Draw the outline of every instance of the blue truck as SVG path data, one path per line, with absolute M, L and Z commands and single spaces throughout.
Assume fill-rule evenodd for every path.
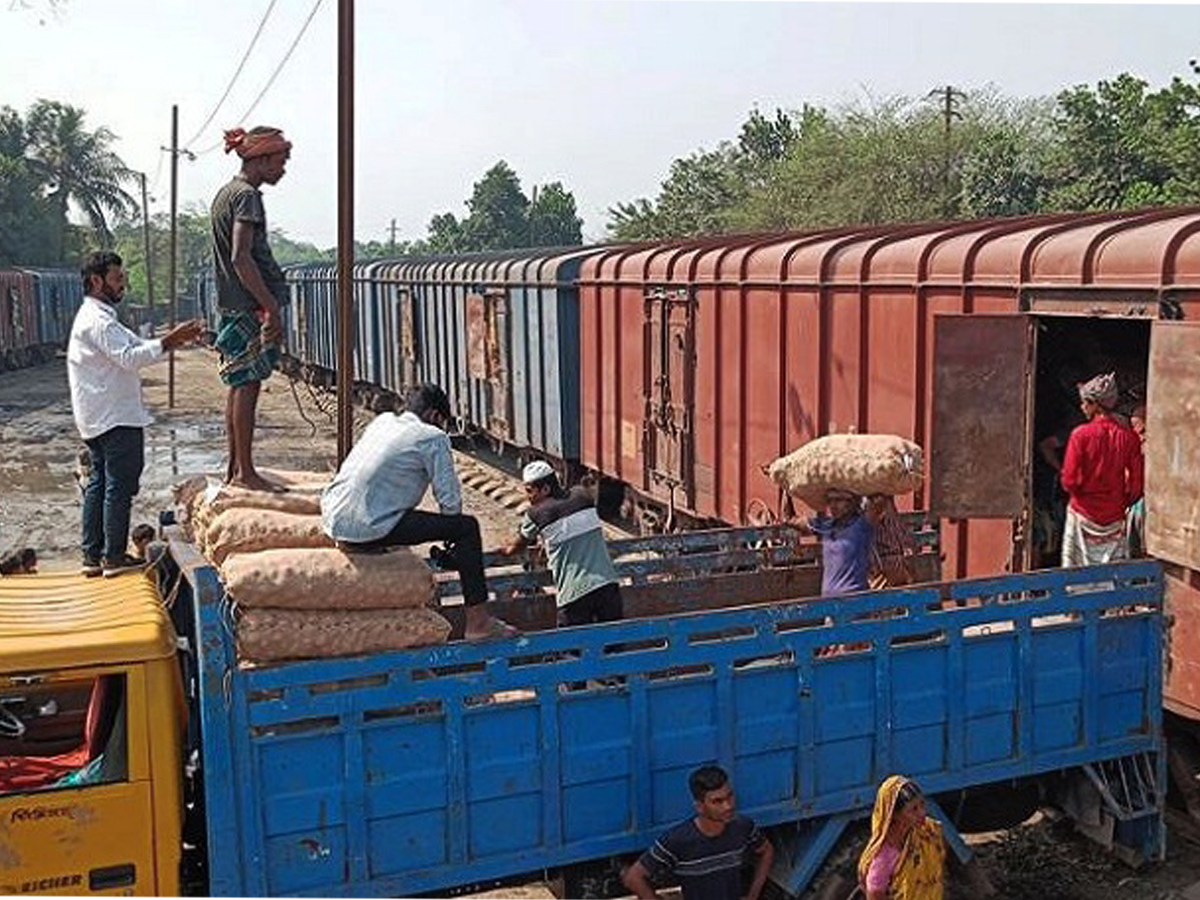
M 371 656 L 240 666 L 230 605 L 215 571 L 175 529 L 169 529 L 171 558 L 178 571 L 172 608 L 189 677 L 192 796 L 186 839 L 199 854 L 200 887 L 214 895 L 411 896 L 635 854 L 691 811 L 685 777 L 697 765 L 715 761 L 733 774 L 740 809 L 771 829 L 778 850 L 773 882 L 788 895 L 803 895 L 849 824 L 869 814 L 876 786 L 893 771 L 916 777 L 934 798 L 1037 781 L 1063 788 L 1072 809 L 1129 855 L 1152 860 L 1164 852 L 1162 706 L 1163 575 L 1157 562 L 1139 562 L 911 587 L 829 600 L 811 598 L 818 573 L 813 550 L 788 528 L 735 529 L 615 542 L 630 619 L 585 628 L 530 630 L 515 640 L 447 645 Z M 494 571 L 500 602 L 527 609 L 527 629 L 547 611 L 545 570 Z M 967 856 L 947 811 L 934 804 L 955 850 Z M 453 620 L 453 582 L 444 587 L 446 611 Z

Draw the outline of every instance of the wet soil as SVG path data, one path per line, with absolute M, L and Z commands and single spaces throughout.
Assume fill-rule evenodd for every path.
M 71 415 L 65 360 L 61 358 L 37 367 L 0 374 L 0 553 L 26 545 L 36 549 L 44 571 L 66 570 L 78 565 L 80 532 L 80 488 L 76 477 L 78 453 L 83 447 Z M 224 390 L 217 375 L 215 354 L 202 348 L 176 352 L 174 407 L 168 405 L 168 367 L 165 362 L 142 370 L 144 397 L 156 421 L 146 429 L 146 463 L 131 522 L 156 523 L 159 512 L 172 506 L 172 486 L 192 474 L 221 475 L 225 465 Z M 257 466 L 332 472 L 336 459 L 336 408 L 331 395 L 316 392 L 277 373 L 263 385 L 254 449 Z M 484 495 L 464 486 L 464 511 L 479 517 L 486 547 L 493 547 L 512 539 L 518 516 Z M 361 431 L 373 414 L 357 409 L 355 426 Z

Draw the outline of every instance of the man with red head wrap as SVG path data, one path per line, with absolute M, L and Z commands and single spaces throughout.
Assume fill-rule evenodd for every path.
M 215 346 L 221 354 L 221 378 L 227 386 L 226 423 L 229 460 L 226 477 L 228 483 L 251 489 L 278 491 L 283 489 L 259 475 L 252 461 L 252 444 L 260 386 L 278 364 L 282 338 L 281 306 L 288 301 L 288 287 L 267 241 L 268 230 L 260 189 L 262 183 L 274 185 L 282 178 L 292 145 L 277 128 L 257 127 L 248 131 L 238 128 L 225 133 L 225 152 L 236 151 L 241 160 L 241 171 L 217 193 L 210 210 L 218 304 L 221 317 Z

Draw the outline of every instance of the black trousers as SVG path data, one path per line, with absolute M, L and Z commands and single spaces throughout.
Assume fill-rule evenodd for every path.
M 609 583 L 587 593 L 558 610 L 558 622 L 561 627 L 569 627 L 623 619 L 623 610 L 619 584 Z
M 478 522 L 472 515 L 446 515 L 413 509 L 405 513 L 395 527 L 386 535 L 373 541 L 361 543 L 341 542 L 346 552 L 372 552 L 395 546 L 411 546 L 437 541 L 445 541 L 452 545 L 452 551 L 442 557 L 442 563 L 458 571 L 465 605 L 471 607 L 486 603 L 488 596 L 484 572 L 481 534 Z

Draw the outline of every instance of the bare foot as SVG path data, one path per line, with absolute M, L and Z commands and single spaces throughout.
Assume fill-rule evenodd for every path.
M 476 607 L 480 610 L 480 614 L 472 614 L 474 610 L 468 609 L 464 633 L 464 639 L 468 641 L 476 641 L 511 638 L 519 636 L 520 632 L 517 628 L 487 613 L 480 607 Z
M 249 476 L 235 478 L 228 482 L 232 486 L 248 490 L 273 493 L 287 493 L 287 488 L 282 485 L 269 481 L 256 473 Z

